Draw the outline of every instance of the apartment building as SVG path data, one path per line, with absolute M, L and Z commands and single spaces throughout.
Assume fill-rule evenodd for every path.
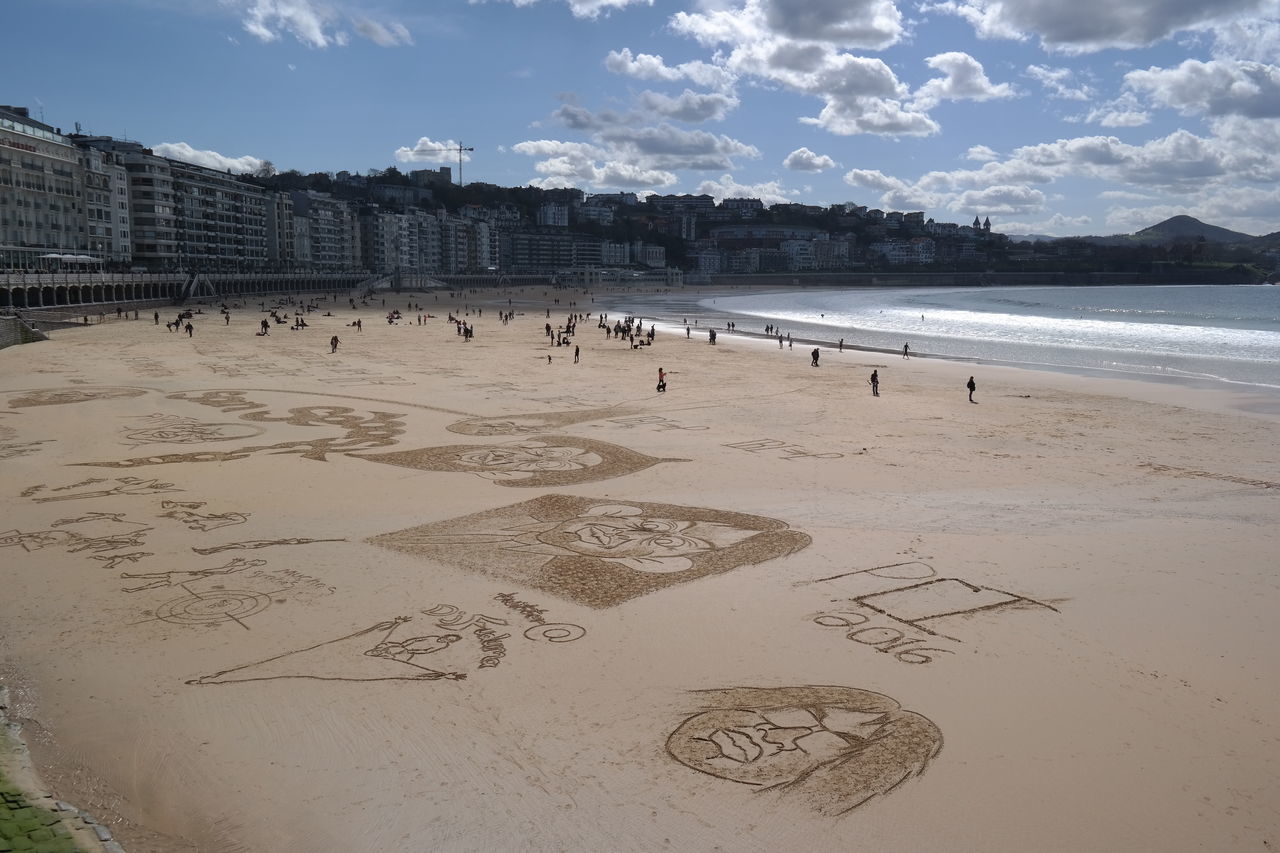
M 176 249 L 180 268 L 208 270 L 262 270 L 267 260 L 267 194 L 261 187 L 242 181 L 231 174 L 176 160 L 167 160 L 173 191 L 173 210 Z
M 60 130 L 32 119 L 25 107 L 0 106 L 0 269 L 37 269 L 49 266 L 41 256 L 52 254 L 83 254 L 90 251 L 83 194 L 84 179 L 81 152 Z
M 290 192 L 294 212 L 296 249 L 300 265 L 318 271 L 337 271 L 362 268 L 363 260 L 356 211 L 349 202 L 334 198 L 329 194 L 309 190 Z
M 83 195 L 86 221 L 87 253 L 103 261 L 122 264 L 131 262 L 132 248 L 128 188 L 128 173 L 121 159 L 111 152 L 87 147 L 80 147 L 83 170 Z
M 266 195 L 266 227 L 267 259 L 269 264 L 279 269 L 293 269 L 298 262 L 293 204 L 292 198 L 286 193 L 273 192 Z

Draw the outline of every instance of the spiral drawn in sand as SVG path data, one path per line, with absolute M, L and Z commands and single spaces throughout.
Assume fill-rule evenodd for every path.
M 582 638 L 586 634 L 586 630 L 580 626 L 567 623 L 544 623 L 534 625 L 524 631 L 523 635 L 530 640 L 556 643 L 571 642 Z
M 169 623 L 188 625 L 216 625 L 232 620 L 248 630 L 243 620 L 264 610 L 271 605 L 270 596 L 256 592 L 240 590 L 215 590 L 208 592 L 196 592 L 189 596 L 168 602 L 156 609 L 155 618 Z

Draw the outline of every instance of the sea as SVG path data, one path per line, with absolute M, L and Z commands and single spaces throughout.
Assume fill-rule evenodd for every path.
M 764 339 L 764 327 L 774 326 L 800 344 L 835 347 L 842 338 L 846 347 L 899 354 L 906 343 L 913 355 L 1077 373 L 1115 375 L 1195 384 L 1280 395 L 1280 285 L 1223 285 L 1155 286 L 789 289 L 747 294 L 705 291 L 690 286 L 679 291 L 610 298 L 611 315 L 624 314 L 658 320 L 662 332 L 683 334 L 686 324 L 703 339 L 711 328 L 723 335 L 729 323 L 735 324 L 737 334 Z

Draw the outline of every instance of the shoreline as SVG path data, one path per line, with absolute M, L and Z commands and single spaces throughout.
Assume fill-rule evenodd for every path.
M 1250 414 L 1280 415 L 1280 387 L 1227 379 L 1143 372 L 1110 368 L 996 359 L 917 350 L 912 348 L 911 358 L 931 359 L 975 366 L 1014 369 L 1102 380 L 1131 381 L 1191 391 L 1205 391 L 1231 401 L 1225 405 L 1232 410 Z M 705 336 L 707 328 L 713 328 L 727 340 L 734 337 L 753 340 L 765 345 L 776 341 L 775 337 L 753 330 L 725 330 L 723 321 L 716 325 L 693 326 Z M 645 308 L 657 311 L 652 318 L 646 313 L 645 319 L 656 319 L 664 332 L 677 335 L 686 327 L 671 310 L 663 310 L 661 304 L 649 301 Z M 751 294 L 762 296 L 788 293 L 785 289 L 771 288 L 761 291 L 745 288 L 720 288 L 696 301 Z M 838 352 L 839 338 L 834 335 L 824 337 L 811 334 L 793 336 L 794 343 L 808 347 L 817 346 Z M 846 341 L 842 349 L 892 357 L 901 355 L 901 349 L 853 344 Z M 699 304 L 706 313 L 696 316 L 692 310 L 687 314 L 703 321 L 716 312 Z M 761 323 L 764 319 L 754 315 L 736 314 Z M 1168 395 L 1156 394 L 1152 399 L 1169 400 Z M 913 287 L 884 287 L 883 289 L 909 290 Z M 1223 403 L 1213 405 L 1214 410 L 1222 410 Z M 652 294 L 650 300 L 660 295 Z

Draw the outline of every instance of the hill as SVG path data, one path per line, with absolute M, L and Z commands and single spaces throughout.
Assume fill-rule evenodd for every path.
M 1222 244 L 1251 244 L 1258 240 L 1272 239 L 1277 234 L 1265 239 L 1205 223 L 1186 215 L 1175 216 L 1131 234 L 1119 234 L 1104 236 L 1092 235 L 1075 238 L 1096 244 L 1110 246 L 1141 245 L 1159 245 L 1180 242 L 1196 241 L 1202 238 L 1207 242 Z
M 1175 240 L 1198 239 L 1202 237 L 1207 241 L 1221 243 L 1242 243 L 1254 240 L 1254 236 L 1204 223 L 1190 216 L 1178 215 L 1128 236 L 1133 240 L 1142 243 L 1163 243 Z

